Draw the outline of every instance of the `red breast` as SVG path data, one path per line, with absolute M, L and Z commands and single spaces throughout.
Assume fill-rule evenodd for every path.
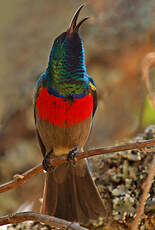
M 42 88 L 39 93 L 39 95 L 36 101 L 36 107 L 38 116 L 43 120 L 44 120 L 52 124 L 56 125 L 60 127 L 64 127 L 68 126 L 70 127 L 75 124 L 78 124 L 85 120 L 92 115 L 93 109 L 93 98 L 91 94 L 90 94 L 78 99 L 76 97 L 72 103 L 69 102 L 69 100 L 64 100 L 63 98 L 55 96 L 51 94 L 49 94 L 46 88 Z

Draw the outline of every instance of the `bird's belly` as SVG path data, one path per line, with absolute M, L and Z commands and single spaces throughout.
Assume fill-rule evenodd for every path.
M 82 148 L 86 141 L 89 134 L 92 120 L 93 102 L 92 95 L 87 95 L 84 97 L 79 99 L 75 99 L 71 104 L 67 99 L 66 102 L 63 98 L 59 98 L 52 95 L 49 95 L 47 89 L 42 89 L 36 102 L 36 114 L 37 116 L 36 123 L 39 133 L 47 152 L 54 148 L 54 154 L 59 155 L 66 154 L 72 149 L 76 147 Z
M 49 123 L 43 120 L 38 117 L 37 120 L 36 124 L 39 131 L 40 136 L 45 147 L 47 152 L 51 151 L 52 148 L 53 150 L 55 155 L 69 154 L 68 153 L 69 151 L 77 147 L 80 149 L 83 147 L 88 137 L 90 131 L 91 125 L 91 117 L 79 124 L 74 125 L 70 127 L 66 126 L 64 129 L 64 127 L 60 127 Z

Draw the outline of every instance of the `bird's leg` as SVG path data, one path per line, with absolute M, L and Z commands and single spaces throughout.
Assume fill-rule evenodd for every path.
M 51 155 L 53 151 L 52 149 L 51 151 L 47 153 L 44 157 L 43 161 L 42 162 L 43 169 L 48 172 L 52 172 L 55 168 L 53 165 L 52 167 L 50 163 L 51 157 Z
M 68 161 L 72 163 L 74 166 L 76 162 L 75 160 L 75 156 L 78 151 L 78 148 L 77 147 L 75 148 L 69 152 L 67 157 Z

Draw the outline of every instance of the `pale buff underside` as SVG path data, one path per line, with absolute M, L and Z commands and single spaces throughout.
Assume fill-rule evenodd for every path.
M 72 125 L 71 127 L 66 126 L 64 129 L 64 127 L 60 127 L 49 123 L 41 119 L 37 116 L 36 121 L 36 127 L 38 131 L 42 141 L 46 149 L 46 153 L 50 152 L 53 148 L 53 154 L 57 156 L 60 155 L 68 154 L 71 150 L 77 147 L 78 147 L 79 151 L 82 151 L 82 149 L 89 135 L 90 130 L 92 121 L 92 117 L 90 115 L 90 117 L 79 124 Z

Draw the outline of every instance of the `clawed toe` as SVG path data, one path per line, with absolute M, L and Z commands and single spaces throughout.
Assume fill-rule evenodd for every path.
M 53 165 L 52 167 L 50 162 L 51 160 L 51 152 L 50 152 L 48 153 L 44 156 L 44 158 L 42 162 L 43 169 L 47 172 L 52 172 L 55 168 Z
M 70 163 L 71 161 L 71 164 L 75 165 L 76 163 L 75 156 L 78 151 L 78 148 L 74 148 L 76 149 L 71 150 L 68 154 L 67 158 Z

